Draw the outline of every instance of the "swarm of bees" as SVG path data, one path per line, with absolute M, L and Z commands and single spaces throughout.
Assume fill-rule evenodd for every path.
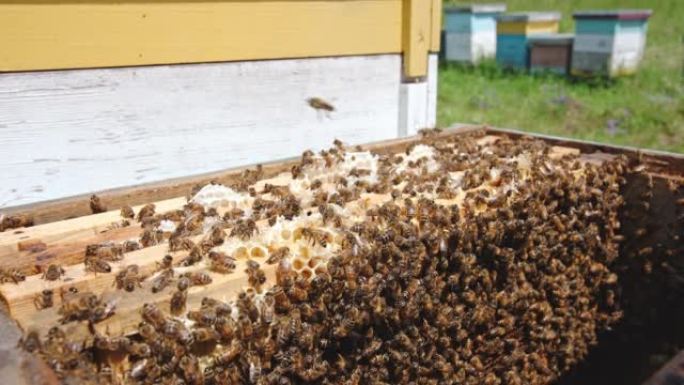
M 152 302 L 143 306 L 136 336 L 126 337 L 97 336 L 93 351 L 123 351 L 131 363 L 119 379 L 131 384 L 257 384 L 261 385 L 314 384 L 550 384 L 585 358 L 598 335 L 621 318 L 617 276 L 611 269 L 618 258 L 620 191 L 625 170 L 621 158 L 598 165 L 580 163 L 576 156 L 549 158 L 546 144 L 527 139 L 504 139 L 484 152 L 476 142 L 478 133 L 441 140 L 430 130 L 422 141 L 433 151 L 433 159 L 412 159 L 410 147 L 405 154 L 382 156 L 373 181 L 369 169 L 357 167 L 335 180 L 336 191 L 325 192 L 320 181 L 311 185 L 315 193 L 312 211 L 321 215 L 320 224 L 297 227 L 293 237 L 320 248 L 338 247 L 322 269 L 308 278 L 293 268 L 290 260 L 297 251 L 284 246 L 269 250 L 265 263 L 276 268 L 276 281 L 271 287 L 259 262 L 247 260 L 247 286 L 232 303 L 204 297 L 200 308 L 188 308 L 189 287 L 211 284 L 212 278 L 206 271 L 194 270 L 175 275 L 172 256 L 164 257 L 151 280 L 154 293 L 175 283 L 168 314 Z M 210 214 L 202 208 L 186 209 L 169 243 L 172 250 L 195 252 L 211 271 L 226 274 L 235 271 L 235 258 L 212 248 L 224 243 L 226 236 L 246 241 L 259 235 L 258 221 L 276 215 L 295 217 L 305 210 L 290 190 L 267 185 L 258 193 L 251 186 L 261 174 L 261 169 L 247 173 L 238 188 L 254 193 L 251 217 L 235 210 L 219 218 L 223 225 L 210 228 L 201 246 L 184 242 L 194 226 L 187 218 L 192 210 L 202 218 Z M 64 380 L 73 377 L 114 381 L 85 349 L 72 346 L 57 327 L 36 349 Z M 60 310 L 65 322 L 81 318 L 96 322 L 114 309 L 92 293 L 66 293 Z M 333 205 L 342 207 L 366 193 L 391 195 L 391 200 L 365 209 L 364 220 L 344 219 Z M 87 251 L 93 271 L 107 270 L 104 264 L 120 254 L 109 245 L 94 245 Z M 115 286 L 133 291 L 141 281 L 135 264 L 116 275 Z M 306 152 L 292 173 L 293 178 L 302 178 L 313 164 L 314 153 Z M 341 143 L 325 153 L 332 168 L 344 157 Z M 36 306 L 48 307 L 52 295 L 36 298 Z M 153 208 L 139 212 L 138 220 L 156 216 Z M 73 355 L 82 360 L 70 367 L 64 360 Z M 470 190 L 457 205 L 452 200 L 465 189 Z M 57 349 L 68 354 L 58 358 L 51 353 Z

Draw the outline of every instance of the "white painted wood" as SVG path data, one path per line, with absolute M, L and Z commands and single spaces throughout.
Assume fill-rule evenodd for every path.
M 419 130 L 426 128 L 433 128 L 436 126 L 437 112 L 437 96 L 439 59 L 438 54 L 429 54 L 428 59 L 428 73 L 425 78 L 401 84 L 400 91 L 399 130 L 399 136 L 408 136 L 417 134 Z
M 427 93 L 426 122 L 425 127 L 431 128 L 437 126 L 437 107 L 438 85 L 438 77 L 439 59 L 438 54 L 430 54 L 428 60 Z
M 415 135 L 419 130 L 427 127 L 427 111 L 428 89 L 428 82 L 424 80 L 419 82 L 405 83 L 401 85 L 400 92 L 400 102 L 399 123 L 400 121 L 399 132 L 399 136 L 406 136 Z
M 214 171 L 241 165 L 294 156 L 309 148 L 316 150 L 330 146 L 335 138 L 354 144 L 398 137 L 400 111 L 401 55 L 377 55 L 371 56 L 265 61 L 0 74 L 0 208 L 141 183 Z M 320 97 L 335 105 L 336 111 L 329 113 L 312 109 L 306 100 L 311 97 Z M 415 105 L 415 111 L 424 111 L 408 118 L 424 123 L 427 85 L 415 85 L 422 95 L 422 107 Z

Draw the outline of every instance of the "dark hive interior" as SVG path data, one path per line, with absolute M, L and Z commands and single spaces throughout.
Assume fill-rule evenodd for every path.
M 683 187 L 674 180 L 649 174 L 641 160 L 606 154 L 584 154 L 529 138 L 491 137 L 482 132 L 445 137 L 427 131 L 419 144 L 393 154 L 375 156 L 336 144 L 329 151 L 304 153 L 280 184 L 262 182 L 261 168 L 247 171 L 230 189 L 232 204 L 216 206 L 196 199 L 177 210 L 156 213 L 153 205 L 137 212 L 122 209 L 123 226 L 140 226 L 137 240 L 90 244 L 76 267 L 46 269 L 40 277 L 35 271 L 4 270 L 4 293 L 36 281 L 35 308 L 24 315 L 22 347 L 44 360 L 62 383 L 228 384 L 518 384 L 641 383 L 682 347 L 684 264 L 682 260 Z M 108 282 L 105 288 L 72 284 L 62 278 L 78 267 L 84 282 Z M 134 257 L 159 249 L 149 267 Z M 49 293 L 37 289 L 46 279 L 52 279 Z M 106 203 L 95 201 L 98 211 Z

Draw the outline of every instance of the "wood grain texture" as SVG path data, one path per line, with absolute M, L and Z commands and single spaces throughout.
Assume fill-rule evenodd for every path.
M 242 165 L 296 156 L 306 149 L 317 150 L 329 146 L 336 137 L 350 145 L 397 137 L 401 55 L 379 55 L 371 56 L 148 67 L 5 74 L 0 76 L 0 155 L 5 161 L 0 164 L 0 208 L 88 193 L 95 191 L 212 172 Z M 328 113 L 311 108 L 306 101 L 311 97 L 321 97 L 335 106 L 335 111 Z
M 427 76 L 427 59 L 428 53 L 431 47 L 431 37 L 433 32 L 432 25 L 433 20 L 432 7 L 432 1 L 426 0 L 403 0 L 403 51 L 404 55 L 403 59 L 404 76 L 410 78 Z
M 432 5 L 431 8 L 431 31 L 430 52 L 439 52 L 441 45 L 442 17 L 443 19 L 443 0 L 431 0 Z
M 313 1 L 281 0 L 162 1 L 151 0 L 118 2 L 100 1 L 73 1 L 56 3 L 48 1 L 10 1 L 0 2 L 0 71 L 15 71 L 187 63 L 394 53 L 402 52 L 402 0 Z

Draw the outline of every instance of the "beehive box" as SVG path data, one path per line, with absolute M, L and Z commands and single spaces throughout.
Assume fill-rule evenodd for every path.
M 99 0 L 34 4 L 30 1 L 0 2 L 0 145 L 15 162 L 3 163 L 0 190 L 0 207 L 53 199 L 120 186 L 161 180 L 297 155 L 306 148 L 321 149 L 336 138 L 355 144 L 410 135 L 436 123 L 437 75 L 442 11 L 440 0 L 279 1 L 223 0 L 206 2 L 189 0 L 162 2 L 154 0 L 131 1 L 120 4 Z
M 682 241 L 674 236 L 682 233 L 684 158 L 547 137 L 532 138 L 518 132 L 465 127 L 455 132 L 426 132 L 424 136 L 354 148 L 337 143 L 331 152 L 303 154 L 301 159 L 97 194 L 98 200 L 89 195 L 5 211 L 9 217 L 18 213 L 34 217 L 37 226 L 7 230 L 0 234 L 3 281 L 0 293 L 10 315 L 27 334 L 20 346 L 41 354 L 54 371 L 12 346 L 2 358 L 9 383 L 27 383 L 22 371 L 31 370 L 30 381 L 75 379 L 105 382 L 113 376 L 129 383 L 175 376 L 191 383 L 227 383 L 226 374 L 239 383 L 255 383 L 260 378 L 306 383 L 330 376 L 337 381 L 370 382 L 387 368 L 384 354 L 433 354 L 436 360 L 397 360 L 390 366 L 405 369 L 406 381 L 433 375 L 468 383 L 482 383 L 487 378 L 526 376 L 531 384 L 549 384 L 570 369 L 560 363 L 584 358 L 600 332 L 624 317 L 643 315 L 644 304 L 676 309 L 659 294 L 668 276 L 675 285 Z M 92 260 L 123 241 L 143 243 L 146 225 L 156 229 L 141 249 L 128 251 L 105 272 L 91 272 Z M 190 263 L 201 251 L 188 250 L 174 236 L 182 227 L 187 231 L 198 213 L 206 219 L 221 216 L 222 221 L 205 221 L 207 228 L 187 237 L 197 246 L 210 242 L 211 252 Z M 426 344 L 414 352 L 406 336 L 429 343 L 436 332 L 445 355 L 454 348 L 475 358 L 451 365 Z M 335 354 L 323 354 L 309 364 L 297 363 L 292 370 L 280 349 L 298 349 L 300 343 L 314 351 L 332 348 Z M 633 372 L 623 364 L 627 350 L 614 345 L 611 360 L 597 360 L 604 369 L 629 378 Z M 270 220 L 271 203 L 291 193 L 297 198 L 300 211 Z M 176 283 L 185 274 L 195 278 L 203 271 L 209 279 L 186 288 L 185 308 L 178 311 Z M 212 315 L 229 305 L 238 323 L 228 338 L 224 313 L 215 322 Z M 97 296 L 93 312 L 67 305 L 90 292 Z M 145 352 L 162 349 L 153 342 L 166 340 L 181 351 L 162 358 Z M 616 312 L 616 278 L 629 300 Z M 174 273 L 170 286 L 153 290 L 169 267 Z M 286 283 L 290 274 L 296 275 L 311 298 Z M 317 296 L 318 289 L 330 286 L 339 297 Z M 43 290 L 53 290 L 53 306 L 46 306 Z M 513 352 L 493 350 L 498 340 L 509 345 Z M 41 275 L 48 265 L 62 265 L 64 270 Z M 139 276 L 119 275 L 135 263 Z M 145 216 L 142 205 L 153 202 L 155 214 Z M 538 362 L 516 371 L 510 368 L 527 360 Z M 117 208 L 130 204 L 137 220 Z M 499 318 L 490 313 L 488 301 L 496 301 Z M 435 371 L 462 364 L 464 371 Z M 552 312 L 555 321 L 547 325 L 543 313 Z M 274 314 L 268 310 L 272 299 L 280 306 Z M 397 281 L 412 283 L 395 293 Z M 510 242 L 530 243 L 528 252 Z M 277 344 L 267 350 L 260 348 L 265 340 Z M 261 356 L 272 349 L 278 354 L 267 360 Z M 492 344 L 468 346 L 484 338 Z M 416 246 L 403 260 L 400 251 Z M 318 193 L 330 191 L 324 205 Z M 250 308 L 250 298 L 257 298 L 253 316 Z M 363 349 L 347 349 L 350 343 L 362 344 Z M 342 194 L 344 184 L 357 193 Z M 110 211 L 84 216 L 93 209 Z M 297 339 L 287 334 L 288 330 L 299 331 Z M 539 347 L 531 354 L 526 347 L 534 344 Z M 179 353 L 177 364 L 165 365 Z M 320 328 L 326 318 L 335 324 Z M 541 242 L 546 236 L 556 240 L 548 244 Z M 428 303 L 431 292 L 442 293 Z M 251 226 L 244 216 L 257 218 Z M 274 333 L 262 341 L 264 330 Z M 672 343 L 671 334 L 660 338 Z M 455 302 L 444 308 L 440 301 Z M 377 294 L 365 297 L 365 289 Z M 653 320 L 655 307 L 646 318 Z
M 550 34 L 548 35 L 542 35 L 532 36 L 529 38 L 530 60 L 530 72 L 537 73 L 549 72 L 561 75 L 565 75 L 569 74 L 573 47 L 574 35 L 570 34 Z
M 554 33 L 558 32 L 560 16 L 560 14 L 555 12 L 521 12 L 499 15 L 497 18 L 497 47 L 496 60 L 499 65 L 505 68 L 509 68 L 521 70 L 525 70 L 529 68 L 529 37 L 534 35 Z
M 506 11 L 506 4 L 475 4 L 471 5 L 462 5 L 445 7 L 444 29 L 445 33 L 444 41 L 445 57 L 446 61 L 454 61 L 474 64 L 484 59 L 493 59 L 496 54 L 496 15 Z
M 587 11 L 574 13 L 576 25 L 576 39 L 573 51 L 572 74 L 578 76 L 589 76 L 593 75 L 614 77 L 633 74 L 637 71 L 645 50 L 648 20 L 652 12 L 648 10 L 607 10 L 605 11 Z

